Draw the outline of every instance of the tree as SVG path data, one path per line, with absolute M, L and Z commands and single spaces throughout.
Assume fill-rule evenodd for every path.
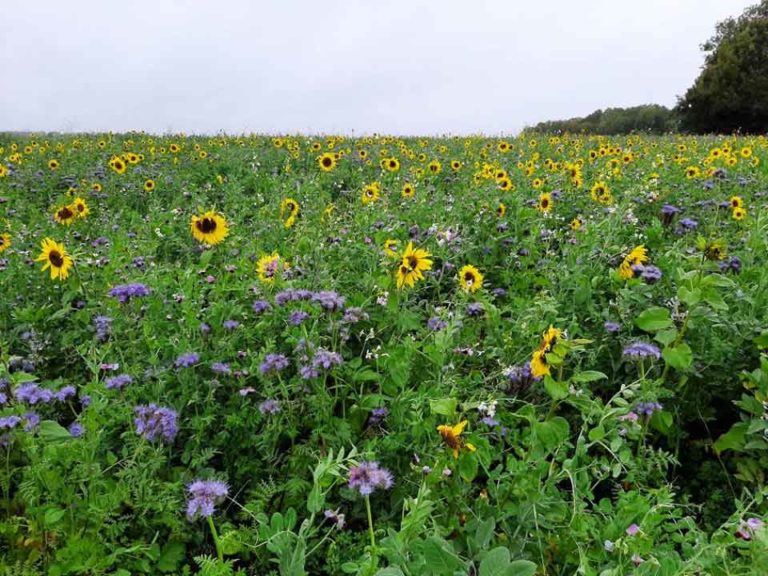
M 738 18 L 730 18 L 717 24 L 715 34 L 700 47 L 706 54 L 705 63 L 698 78 L 679 101 L 676 109 L 683 130 L 696 133 L 715 132 L 732 132 L 763 133 L 768 131 L 768 0 L 763 0 L 760 4 L 750 7 Z

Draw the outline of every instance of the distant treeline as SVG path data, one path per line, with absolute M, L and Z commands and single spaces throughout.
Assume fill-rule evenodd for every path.
M 597 110 L 587 116 L 560 120 L 541 122 L 528 130 L 541 132 L 556 133 L 561 132 L 614 135 L 638 132 L 654 134 L 661 134 L 677 130 L 677 117 L 674 111 L 663 106 L 654 104 L 626 108 L 609 108 L 605 110 Z
M 672 110 L 660 105 L 647 105 L 628 108 L 612 108 L 596 111 L 586 117 L 538 123 L 532 130 L 539 131 L 616 135 L 637 132 L 657 134 L 672 131 L 691 133 L 739 133 L 768 134 L 768 0 L 762 0 L 759 4 L 749 7 L 738 18 L 729 18 L 716 25 L 715 34 L 700 47 L 705 54 L 705 62 L 698 77 Z

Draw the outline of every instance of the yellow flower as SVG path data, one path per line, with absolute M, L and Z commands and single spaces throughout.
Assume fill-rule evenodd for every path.
M 151 179 L 147 179 L 144 183 L 143 187 L 146 192 L 150 192 L 154 191 L 156 186 L 155 181 Z
M 646 249 L 643 244 L 634 248 L 623 260 L 619 268 L 619 276 L 624 279 L 629 279 L 634 277 L 634 271 L 632 270 L 632 266 L 643 264 L 649 261 Z
M 476 447 L 472 444 L 464 441 L 461 436 L 468 423 L 466 419 L 453 426 L 449 425 L 440 425 L 436 428 L 444 442 L 453 452 L 454 458 L 458 458 L 459 454 L 459 451 L 463 449 L 470 452 L 476 452 Z
M 404 182 L 401 192 L 401 196 L 405 198 L 413 198 L 415 194 L 415 189 L 413 185 L 409 182 Z
M 496 212 L 497 216 L 501 218 L 505 216 L 507 209 L 505 204 L 500 202 L 497 208 Z
M 78 218 L 84 218 L 91 212 L 85 200 L 78 196 L 72 203 L 70 207 L 76 214 Z
M 331 153 L 325 153 L 318 157 L 318 164 L 320 168 L 323 172 L 330 172 L 335 168 L 337 163 L 335 154 Z
M 732 196 L 729 201 L 732 209 L 741 208 L 743 207 L 743 201 L 741 197 L 737 196 Z
M 424 279 L 423 272 L 431 269 L 433 262 L 429 258 L 430 254 L 426 250 L 420 249 L 415 249 L 410 241 L 402 256 L 401 263 L 397 271 L 397 288 L 402 288 L 403 285 L 413 287 L 417 281 Z
M 60 164 L 58 160 L 54 159 L 53 159 L 48 162 L 48 166 L 50 170 L 55 170 L 59 168 Z
M 124 174 L 126 170 L 126 163 L 119 157 L 115 156 L 109 161 L 109 165 L 112 169 L 114 171 L 118 174 Z
M 604 182 L 600 181 L 593 185 L 591 192 L 591 198 L 598 203 L 607 205 L 612 203 L 613 198 L 607 185 Z
M 442 165 L 437 159 L 431 161 L 428 165 L 428 169 L 431 173 L 436 175 L 440 173 L 442 169 Z
M 54 220 L 58 223 L 62 224 L 69 225 L 74 221 L 77 216 L 75 211 L 70 204 L 59 208 L 55 211 L 54 216 Z
M 459 287 L 465 292 L 469 293 L 473 293 L 477 291 L 482 287 L 483 277 L 482 273 L 475 267 L 471 265 L 465 265 L 460 270 L 458 276 Z
M 390 172 L 395 172 L 399 171 L 400 167 L 400 163 L 398 159 L 394 157 L 392 157 L 382 161 L 383 167 Z
M 0 236 L 0 254 L 6 250 L 10 247 L 11 243 L 11 237 L 9 233 L 2 233 Z
M 746 217 L 747 213 L 746 209 L 742 207 L 737 207 L 733 209 L 732 214 L 733 219 L 738 220 L 742 220 Z
M 380 196 L 380 187 L 378 182 L 374 182 L 366 186 L 365 186 L 361 194 L 361 199 L 364 205 L 367 205 L 375 202 L 379 200 Z
M 540 378 L 551 373 L 546 360 L 546 351 L 542 350 L 536 350 L 533 354 L 530 363 L 531 373 L 534 378 Z
M 64 246 L 49 238 L 46 238 L 41 242 L 42 252 L 35 261 L 45 263 L 42 269 L 44 271 L 50 268 L 50 275 L 52 280 L 59 279 L 62 281 L 66 279 L 68 275 L 69 269 L 73 264 L 72 258 L 66 254 Z
M 266 284 L 271 284 L 275 278 L 279 276 L 281 271 L 280 269 L 281 259 L 280 255 L 276 251 L 270 255 L 262 256 L 257 263 L 257 272 L 261 281 Z
M 391 258 L 397 258 L 398 256 L 397 249 L 398 241 L 393 239 L 387 239 L 384 243 L 384 251 L 387 256 Z
M 210 245 L 214 245 L 219 243 L 228 235 L 229 231 L 225 218 L 214 211 L 208 211 L 200 215 L 192 215 L 190 226 L 193 236 L 200 242 Z
M 551 194 L 547 193 L 542 193 L 539 197 L 537 208 L 542 212 L 547 213 L 551 211 L 552 207 L 552 203 Z
M 571 229 L 575 231 L 580 230 L 583 224 L 583 223 L 580 217 L 576 217 L 571 221 L 570 225 Z
M 286 218 L 284 225 L 286 229 L 292 227 L 299 213 L 300 209 L 298 202 L 291 198 L 286 198 L 281 202 L 280 209 L 280 214 L 281 218 Z

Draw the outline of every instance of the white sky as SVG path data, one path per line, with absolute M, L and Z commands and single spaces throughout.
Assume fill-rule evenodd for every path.
M 757 0 L 438 0 L 252 0 L 1 0 L 0 5 L 0 130 L 123 131 L 134 129 L 155 132 L 292 132 L 420 134 L 510 133 L 539 121 L 584 115 L 598 108 L 655 103 L 671 106 L 697 76 L 704 58 L 698 46 L 712 34 L 716 22 L 740 11 Z

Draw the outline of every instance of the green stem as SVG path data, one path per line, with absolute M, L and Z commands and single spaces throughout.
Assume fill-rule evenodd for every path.
M 369 528 L 369 533 L 371 544 L 371 555 L 374 559 L 376 556 L 376 547 L 372 516 L 369 496 L 365 496 L 365 500 L 367 516 Z
M 220 543 L 218 535 L 211 515 L 207 517 L 208 524 L 213 538 L 218 558 L 220 562 L 223 562 L 223 554 Z

